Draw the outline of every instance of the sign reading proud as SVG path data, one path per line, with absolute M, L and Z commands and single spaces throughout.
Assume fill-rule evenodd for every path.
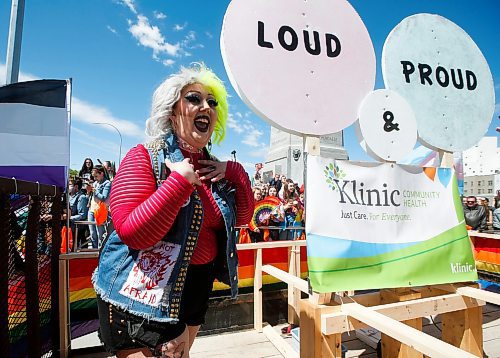
M 232 85 L 246 104 L 264 119 L 280 129 L 300 135 L 306 134 L 321 135 L 337 132 L 352 124 L 357 118 L 358 107 L 362 100 L 374 87 L 375 75 L 375 57 L 372 43 L 366 28 L 356 12 L 346 0 L 317 0 L 313 1 L 293 0 L 233 0 L 227 9 L 221 34 L 221 49 L 226 69 Z
M 450 21 L 438 15 L 418 14 L 406 18 L 392 30 L 385 42 L 382 57 L 382 70 L 386 88 L 396 91 L 410 103 L 415 113 L 420 141 L 430 148 L 448 151 L 461 151 L 472 147 L 484 136 L 492 119 L 495 103 L 493 81 L 489 66 L 478 47 L 465 31 Z

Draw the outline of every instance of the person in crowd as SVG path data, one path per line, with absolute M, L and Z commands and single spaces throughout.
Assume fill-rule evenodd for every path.
M 269 184 L 277 189 L 277 192 L 279 192 L 281 188 L 282 184 L 281 180 L 280 175 L 279 173 L 275 173 L 273 178 L 270 180 Z
M 252 230 L 248 230 L 250 236 L 251 242 L 262 242 L 263 240 L 263 234 L 257 226 L 252 232 Z M 258 202 L 263 199 L 262 191 L 260 187 L 257 186 L 252 188 L 253 195 L 254 199 L 254 206 Z
M 262 199 L 263 199 L 268 196 L 268 187 L 264 185 L 262 185 L 261 188 L 261 195 Z
M 235 227 L 249 223 L 253 212 L 252 192 L 248 175 L 241 164 L 235 161 L 219 161 L 208 152 L 211 140 L 218 144 L 224 139 L 228 114 L 227 93 L 222 81 L 204 65 L 183 68 L 161 83 L 153 95 L 151 116 L 146 122 L 146 134 L 155 139 L 143 145 L 139 145 L 131 149 L 124 158 L 114 179 L 111 197 L 111 213 L 116 230 L 107 239 L 101 252 L 98 268 L 94 275 L 94 286 L 98 295 L 98 307 L 100 323 L 100 336 L 107 350 L 119 356 L 139 356 L 189 357 L 189 351 L 200 327 L 204 322 L 214 278 L 229 285 L 232 297 L 236 296 L 238 287 Z
M 479 205 L 475 196 L 468 196 L 466 202 L 466 206 L 464 209 L 464 215 L 466 224 L 473 230 L 486 230 L 486 225 L 487 219 L 485 210 L 483 206 Z
M 268 195 L 274 197 L 278 197 L 278 191 L 276 187 L 272 186 L 270 186 L 269 189 Z
M 274 229 L 270 229 L 269 231 L 270 239 L 273 241 L 279 240 L 279 232 L 278 228 L 282 225 L 282 223 L 284 220 L 284 216 L 280 214 L 280 205 L 277 205 L 271 213 L 268 224 L 268 226 L 273 227 L 277 227 Z M 278 192 L 276 188 L 277 187 L 271 186 L 269 188 L 268 196 L 271 197 L 278 197 Z
M 252 190 L 254 200 L 254 204 L 262 199 L 262 192 L 260 187 L 253 187 Z
M 492 220 L 492 224 L 493 230 L 500 230 L 500 197 L 495 197 L 494 202 L 494 207 Z
M 80 180 L 70 179 L 68 183 L 69 205 L 70 211 L 70 215 L 69 219 L 70 227 L 73 232 L 73 237 L 75 237 L 76 221 L 83 221 L 87 220 L 88 210 L 88 199 L 86 193 L 81 190 L 82 181 Z M 86 230 L 86 226 L 81 226 L 78 228 L 79 232 L 79 237 L 83 238 Z
M 95 222 L 96 218 L 95 214 L 100 202 L 104 203 L 109 213 L 111 182 L 106 177 L 106 172 L 103 166 L 99 165 L 96 165 L 93 170 L 92 174 L 94 181 L 92 186 L 90 187 L 92 191 L 90 201 L 90 206 L 88 214 L 89 221 Z M 91 234 L 92 244 L 92 248 L 100 248 L 106 229 L 108 219 L 105 222 L 99 225 L 90 223 L 89 228 Z
M 487 220 L 487 224 L 488 228 L 491 228 L 492 226 L 493 217 L 493 213 L 495 209 L 493 206 L 490 206 L 489 199 L 485 197 L 484 199 L 483 197 L 482 203 L 481 203 L 485 209 L 486 213 Z
M 94 166 L 93 162 L 91 158 L 85 158 L 84 162 L 83 162 L 81 170 L 79 172 L 78 176 L 83 179 L 83 184 L 84 186 L 89 183 L 89 182 L 92 178 L 92 171 L 94 167 Z
M 283 202 L 285 203 L 290 199 L 297 200 L 298 198 L 298 193 L 297 193 L 295 185 L 292 179 L 286 179 L 285 183 L 284 183 L 280 192 L 278 195 Z
M 116 173 L 115 172 L 114 166 L 112 162 L 110 161 L 104 161 L 103 166 L 105 169 L 107 174 L 107 178 L 111 181 L 113 181 L 113 179 Z

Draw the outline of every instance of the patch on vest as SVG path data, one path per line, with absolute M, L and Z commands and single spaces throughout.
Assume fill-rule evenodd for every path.
M 130 272 L 126 281 L 119 292 L 122 295 L 146 305 L 158 307 L 163 296 L 163 292 L 172 273 L 175 263 L 179 256 L 181 245 L 161 241 L 149 249 L 140 251 L 139 255 Z

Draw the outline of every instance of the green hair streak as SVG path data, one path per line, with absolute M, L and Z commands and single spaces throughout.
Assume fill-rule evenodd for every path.
M 227 92 L 223 83 L 209 68 L 202 66 L 200 70 L 199 80 L 201 84 L 210 89 L 218 103 L 216 110 L 218 119 L 214 129 L 213 138 L 213 143 L 220 144 L 225 137 L 228 112 Z

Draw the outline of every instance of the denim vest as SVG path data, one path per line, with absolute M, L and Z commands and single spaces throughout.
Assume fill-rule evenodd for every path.
M 92 277 L 95 290 L 102 299 L 131 313 L 151 320 L 163 322 L 174 322 L 178 321 L 182 293 L 189 264 L 196 245 L 203 218 L 203 209 L 196 189 L 180 210 L 170 230 L 163 239 L 150 248 L 142 250 L 137 250 L 130 248 L 122 242 L 115 231 L 107 239 L 101 249 L 98 266 Z M 218 252 L 215 262 L 215 275 L 218 280 L 229 285 L 231 289 L 231 297 L 236 297 L 238 291 L 236 239 L 235 227 L 235 189 L 226 179 L 212 184 L 212 194 L 222 214 L 225 225 L 224 240 L 218 239 Z M 152 160 L 152 165 L 158 185 L 161 185 L 159 169 L 166 159 L 172 162 L 178 162 L 184 159 L 173 134 L 146 144 Z

